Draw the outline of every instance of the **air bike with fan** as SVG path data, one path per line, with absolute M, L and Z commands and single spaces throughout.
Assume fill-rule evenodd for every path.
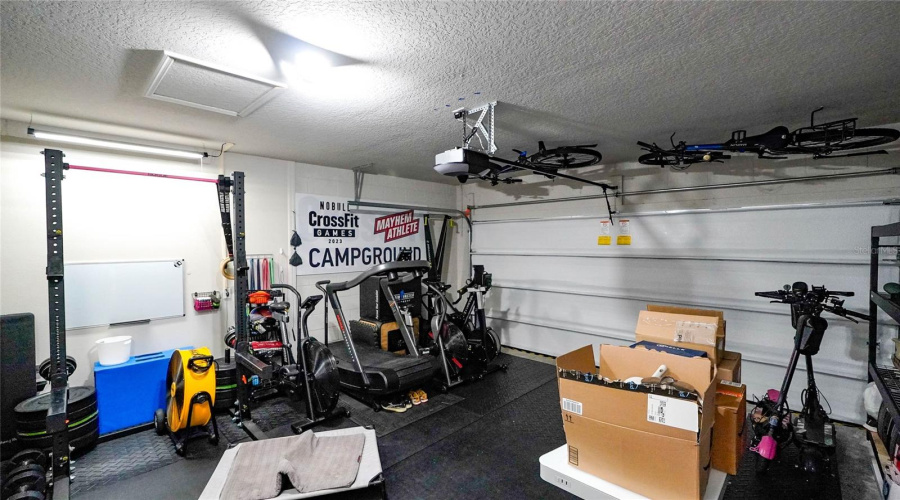
M 337 369 L 337 363 L 328 346 L 309 336 L 308 318 L 322 299 L 322 295 L 311 295 L 301 300 L 301 294 L 293 287 L 286 284 L 273 284 L 272 289 L 289 291 L 299 303 L 299 308 L 302 312 L 300 320 L 300 333 L 295 356 L 290 350 L 287 333 L 289 302 L 285 301 L 277 307 L 281 310 L 275 316 L 280 324 L 282 335 L 282 344 L 287 346 L 286 362 L 273 369 L 273 376 L 281 392 L 293 398 L 304 398 L 306 410 L 306 419 L 291 424 L 292 431 L 299 433 L 328 420 L 338 417 L 349 417 L 350 413 L 346 408 L 337 406 L 340 392 L 340 380 Z
M 319 294 L 303 299 L 295 287 L 285 284 L 272 284 L 272 290 L 258 291 L 250 294 L 251 309 L 249 317 L 250 325 L 249 351 L 259 359 L 271 366 L 272 374 L 269 379 L 250 378 L 250 402 L 256 403 L 273 396 L 285 396 L 294 401 L 304 399 L 307 419 L 292 424 L 293 431 L 299 433 L 331 418 L 349 415 L 349 411 L 343 408 L 337 408 L 339 393 L 339 379 L 335 360 L 328 347 L 308 335 L 308 318 L 322 298 Z M 301 311 L 300 326 L 300 337 L 294 353 L 291 341 L 298 342 L 296 332 L 289 328 L 291 304 L 282 290 L 287 290 L 295 297 Z M 224 338 L 227 348 L 236 348 L 236 336 L 234 331 L 229 331 Z

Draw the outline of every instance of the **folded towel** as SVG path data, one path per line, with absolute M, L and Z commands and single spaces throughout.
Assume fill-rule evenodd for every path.
M 326 489 L 349 487 L 356 480 L 365 440 L 364 434 L 318 437 L 310 430 L 300 435 L 245 443 L 240 445 L 220 496 L 220 500 L 262 500 L 277 497 L 287 485 L 282 483 L 285 477 L 301 494 Z

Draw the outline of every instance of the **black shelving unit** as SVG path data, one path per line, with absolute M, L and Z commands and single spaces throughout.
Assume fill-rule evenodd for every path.
M 868 368 L 870 379 L 875 382 L 889 411 L 896 422 L 900 422 L 900 371 L 892 366 L 878 366 L 876 358 L 876 351 L 878 340 L 878 314 L 881 310 L 900 325 L 900 304 L 891 301 L 888 294 L 879 291 L 879 268 L 882 263 L 879 258 L 883 248 L 898 248 L 898 244 L 888 244 L 882 243 L 882 238 L 900 237 L 900 222 L 881 226 L 873 226 L 871 231 L 870 276 L 869 338 L 868 347 Z

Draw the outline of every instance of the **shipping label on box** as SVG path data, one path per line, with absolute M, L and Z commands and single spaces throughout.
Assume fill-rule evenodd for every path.
M 699 431 L 698 405 L 695 402 L 657 395 L 649 394 L 647 408 L 647 421 L 695 432 Z
M 675 332 L 674 341 L 700 344 L 704 344 L 712 346 L 716 346 L 716 336 L 718 328 L 718 324 L 692 321 L 675 321 Z
M 583 415 L 583 407 L 582 403 L 572 400 L 566 398 L 562 398 L 562 407 L 563 411 L 570 412 L 579 415 Z

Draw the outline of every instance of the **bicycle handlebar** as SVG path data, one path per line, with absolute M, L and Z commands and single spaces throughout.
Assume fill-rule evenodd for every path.
M 784 290 L 755 292 L 755 296 L 773 299 L 773 302 L 783 303 L 798 307 L 809 313 L 814 313 L 824 311 L 849 319 L 854 318 L 870 321 L 870 316 L 843 308 L 844 300 L 837 300 L 836 297 L 852 297 L 856 293 L 848 291 L 831 291 L 824 288 L 813 286 L 811 290 L 803 282 L 797 282 L 792 287 L 786 285 Z

